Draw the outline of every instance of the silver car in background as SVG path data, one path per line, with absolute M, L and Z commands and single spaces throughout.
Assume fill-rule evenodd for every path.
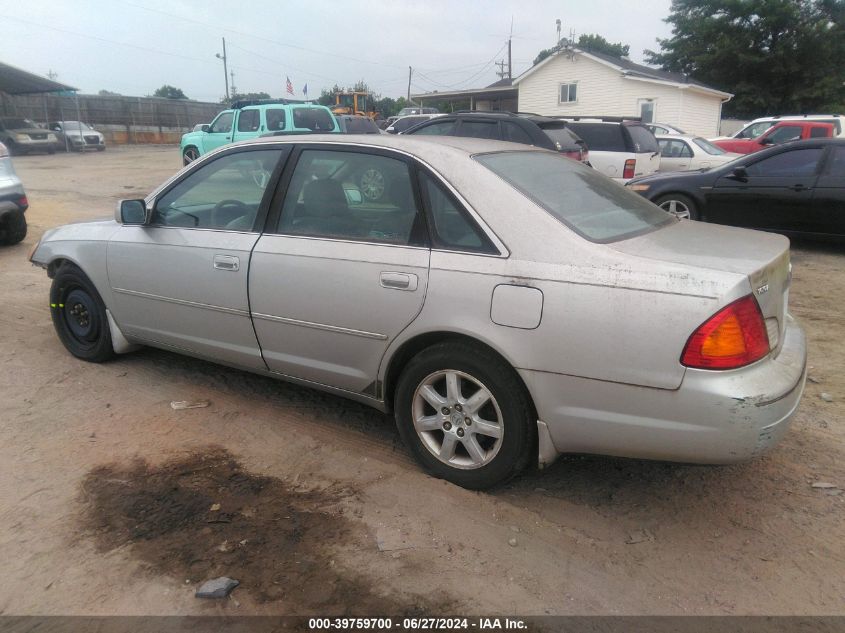
M 0 142 L 0 245 L 9 245 L 18 243 L 24 239 L 27 233 L 27 224 L 24 216 L 29 204 L 23 185 L 16 173 L 8 149 L 4 144 Z
M 57 334 L 73 356 L 99 362 L 146 344 L 330 391 L 394 413 L 400 434 L 420 463 L 431 473 L 472 489 L 496 485 L 531 463 L 547 465 L 560 453 L 580 452 L 705 463 L 730 463 L 766 452 L 783 435 L 803 393 L 806 355 L 804 332 L 786 311 L 790 274 L 788 241 L 780 236 L 678 219 L 585 166 L 545 150 L 471 138 L 313 136 L 265 138 L 223 147 L 188 166 L 143 200 L 122 201 L 113 220 L 66 225 L 46 232 L 31 256 L 53 278 L 49 301 Z M 358 189 L 360 174 L 372 168 L 385 175 L 385 195 L 373 202 Z
M 105 151 L 106 147 L 104 135 L 86 123 L 78 121 L 53 121 L 48 124 L 49 129 L 56 135 L 59 148 L 69 151 L 84 151 L 87 149 L 94 149 L 98 151 Z

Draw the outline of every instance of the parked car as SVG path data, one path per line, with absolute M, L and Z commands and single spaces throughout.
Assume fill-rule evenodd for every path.
M 621 183 L 625 183 L 632 178 L 652 174 L 658 170 L 660 163 L 660 150 L 655 137 L 643 124 L 635 120 L 628 120 L 612 117 L 565 117 L 571 130 L 585 141 L 590 151 L 590 162 L 595 169 Z
M 51 132 L 40 127 L 36 123 L 29 119 L 17 117 L 0 117 L 0 142 L 6 146 L 8 153 L 12 155 L 42 151 L 52 155 L 55 151 L 57 137 Z
M 7 149 L 4 144 L 0 143 L 0 245 L 9 245 L 18 243 L 25 238 L 27 231 L 27 225 L 25 217 L 25 213 L 29 205 L 23 185 L 16 173 Z
M 807 121 L 778 122 L 758 137 L 751 139 L 739 139 L 717 140 L 713 141 L 714 144 L 728 151 L 741 154 L 747 154 L 759 151 L 765 147 L 803 139 L 834 137 L 834 126 L 829 123 Z
M 485 488 L 505 480 L 530 463 L 548 464 L 561 451 L 710 463 L 736 462 L 764 453 L 782 437 L 802 395 L 806 363 L 805 335 L 786 310 L 789 276 L 788 241 L 780 236 L 679 220 L 585 166 L 547 150 L 488 140 L 452 137 L 447 144 L 410 136 L 317 136 L 267 138 L 226 147 L 188 166 L 144 199 L 121 201 L 113 218 L 47 230 L 30 257 L 53 278 L 49 301 L 57 335 L 73 356 L 97 363 L 141 345 L 160 347 L 335 393 L 392 413 L 411 452 L 429 472 L 468 488 Z M 370 165 L 392 175 L 387 202 L 366 203 L 353 176 Z
M 713 168 L 738 158 L 741 154 L 729 152 L 703 138 L 689 135 L 656 135 L 657 141 L 661 152 L 659 172 L 696 170 Z
M 382 130 L 378 126 L 371 118 L 358 115 L 335 115 L 340 128 L 341 132 L 347 134 L 381 134 Z
M 663 135 L 686 135 L 687 133 L 679 128 L 668 124 L 660 123 L 645 123 L 644 126 L 656 136 Z
M 98 151 L 105 151 L 106 147 L 104 135 L 86 123 L 77 121 L 53 121 L 48 124 L 48 128 L 54 133 L 57 140 L 58 147 L 70 151 L 83 151 L 87 149 L 95 149 Z
M 666 210 L 679 216 L 717 223 L 789 233 L 845 236 L 845 139 L 815 139 L 789 143 L 744 156 L 720 167 L 701 172 L 662 174 L 631 181 L 627 186 Z
M 440 113 L 438 109 L 434 107 L 414 107 L 408 107 L 402 108 L 399 112 L 397 116 L 402 117 L 411 115 L 428 114 L 435 114 Z
M 731 138 L 738 139 L 750 139 L 757 138 L 772 126 L 785 121 L 809 121 L 833 124 L 835 132 L 834 136 L 840 137 L 845 136 L 845 116 L 837 114 L 807 114 L 803 115 L 772 116 L 755 119 L 731 136 L 723 136 L 713 140 L 723 140 Z
M 398 134 L 420 123 L 444 115 L 438 114 L 421 114 L 417 115 L 398 117 L 385 128 L 385 132 L 392 134 Z
M 180 149 L 184 166 L 208 152 L 229 143 L 257 138 L 261 136 L 319 132 L 340 133 L 340 128 L 330 109 L 324 106 L 307 103 L 293 102 L 286 100 L 237 101 L 231 109 L 220 112 L 210 124 L 199 131 L 193 131 L 182 135 Z
M 419 124 L 401 133 L 409 135 L 442 136 L 456 136 L 502 140 L 540 147 L 557 151 L 570 158 L 583 162 L 588 162 L 589 154 L 586 143 L 570 130 L 566 122 L 554 118 L 535 115 L 518 116 L 508 112 L 462 112 L 442 116 Z

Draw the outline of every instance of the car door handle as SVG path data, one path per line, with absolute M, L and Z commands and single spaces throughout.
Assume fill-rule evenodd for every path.
M 213 262 L 214 269 L 229 271 L 239 271 L 239 258 L 235 256 L 223 255 L 214 255 Z
M 382 272 L 380 275 L 380 284 L 383 288 L 410 291 L 416 291 L 418 284 L 418 277 L 414 274 L 395 272 Z

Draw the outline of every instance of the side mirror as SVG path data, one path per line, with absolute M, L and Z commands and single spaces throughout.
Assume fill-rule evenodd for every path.
M 734 168 L 732 173 L 732 177 L 737 180 L 743 181 L 743 182 L 748 180 L 748 174 L 746 168 L 743 166 L 738 166 Z
M 61 132 L 61 126 L 57 125 L 56 125 L 51 128 L 52 130 L 57 132 Z
M 208 132 L 210 128 L 210 125 L 208 124 L 203 124 L 201 127 L 201 131 L 204 132 Z
M 148 223 L 147 209 L 145 201 L 141 199 L 134 199 L 130 200 L 123 200 L 119 201 L 116 211 L 116 220 L 120 223 L 127 225 L 143 225 Z

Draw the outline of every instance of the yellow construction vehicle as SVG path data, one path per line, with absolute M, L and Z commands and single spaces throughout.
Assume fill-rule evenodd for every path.
M 377 118 L 377 113 L 371 106 L 369 102 L 370 95 L 366 92 L 351 91 L 343 92 L 340 91 L 335 93 L 336 103 L 331 109 L 335 115 L 353 115 L 366 116 L 372 119 Z

